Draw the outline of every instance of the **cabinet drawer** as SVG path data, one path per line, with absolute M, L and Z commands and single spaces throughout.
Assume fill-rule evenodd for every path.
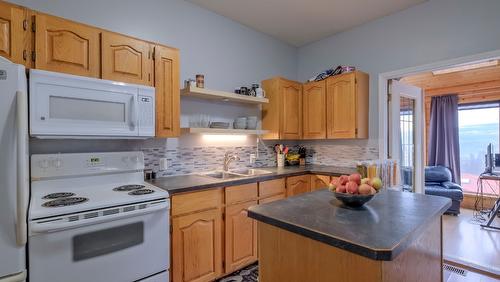
M 282 178 L 281 179 L 277 179 L 260 182 L 259 183 L 259 197 L 261 198 L 269 196 L 278 194 L 286 192 L 285 191 L 285 180 L 286 179 Z
M 205 191 L 195 192 L 172 196 L 172 206 L 171 210 L 172 216 L 180 215 L 198 211 L 206 210 L 212 208 L 220 208 L 222 205 L 222 188 L 217 188 L 215 189 L 207 190 Z
M 226 205 L 248 201 L 257 199 L 257 183 L 252 183 L 250 184 L 239 185 L 237 186 L 226 187 L 225 191 Z
M 276 195 L 265 198 L 259 200 L 259 204 L 263 204 L 272 202 L 283 199 L 285 198 L 285 194 L 283 193 Z

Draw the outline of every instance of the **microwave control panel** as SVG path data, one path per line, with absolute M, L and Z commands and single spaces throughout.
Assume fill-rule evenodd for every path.
M 153 87 L 151 92 L 149 89 L 140 89 L 138 97 L 139 129 L 139 136 L 155 136 L 155 106 L 154 91 Z

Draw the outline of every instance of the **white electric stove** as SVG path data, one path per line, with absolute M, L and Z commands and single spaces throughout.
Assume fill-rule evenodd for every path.
M 168 281 L 169 255 L 169 194 L 165 191 L 143 181 L 144 159 L 142 152 L 119 152 L 117 153 L 97 153 L 32 155 L 31 160 L 31 197 L 28 220 L 29 242 L 29 276 L 31 282 L 44 281 L 97 281 L 115 282 L 131 281 Z

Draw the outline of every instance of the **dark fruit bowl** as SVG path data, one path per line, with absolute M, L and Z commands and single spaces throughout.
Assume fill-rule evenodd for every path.
M 369 201 L 375 196 L 375 194 L 365 195 L 355 195 L 346 193 L 342 193 L 334 192 L 335 197 L 345 205 L 351 207 L 360 207 L 362 206 Z

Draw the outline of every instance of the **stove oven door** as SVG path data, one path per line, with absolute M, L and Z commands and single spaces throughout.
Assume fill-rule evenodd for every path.
M 126 217 L 115 215 L 117 219 L 110 221 L 99 220 L 101 216 L 91 219 L 98 223 L 88 225 L 88 221 L 80 226 L 73 221 L 69 228 L 48 229 L 30 233 L 29 250 L 29 277 L 31 282 L 89 282 L 114 282 L 135 281 L 165 273 L 169 267 L 169 225 L 168 208 L 153 211 L 152 213 L 145 210 L 141 213 L 131 212 L 131 216 Z

